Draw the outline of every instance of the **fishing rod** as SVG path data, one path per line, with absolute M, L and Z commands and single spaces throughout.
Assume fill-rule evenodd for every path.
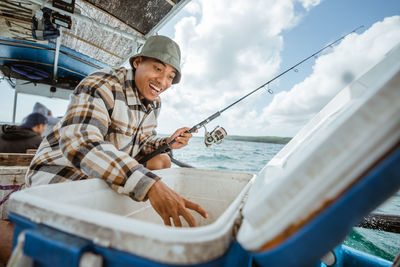
M 226 107 L 222 110 L 218 111 L 199 123 L 195 125 L 189 130 L 186 131 L 186 133 L 192 133 L 199 129 L 221 115 L 225 111 L 244 99 L 251 95 L 257 91 L 263 88 L 280 77 L 287 73 L 311 58 L 314 57 L 326 49 L 332 46 L 346 37 L 351 34 L 355 32 L 365 26 L 361 25 L 355 29 L 345 35 L 330 43 L 321 49 L 297 63 L 276 76 L 247 94 Z M 208 147 L 213 142 L 220 143 L 226 134 L 225 129 L 217 126 L 208 136 L 206 130 L 205 142 Z M 176 142 L 176 138 L 170 142 L 163 145 L 158 149 L 147 155 L 140 160 L 139 159 L 139 163 L 143 164 L 155 156 L 162 153 L 167 150 L 170 146 Z M 268 93 L 273 94 L 272 89 L 267 89 Z

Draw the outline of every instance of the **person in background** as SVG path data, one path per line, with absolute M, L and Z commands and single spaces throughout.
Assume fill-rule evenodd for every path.
M 53 117 L 52 114 L 51 110 L 49 110 L 46 106 L 39 102 L 36 102 L 33 108 L 33 113 L 39 113 L 45 116 L 46 116 L 47 120 L 48 120 L 48 124 L 46 128 L 42 134 L 43 137 L 47 136 L 50 132 L 52 132 L 54 125 L 56 125 L 60 118 Z
M 42 141 L 42 137 L 41 136 L 47 126 L 48 121 L 46 117 L 40 113 L 31 113 L 25 118 L 20 126 L 14 125 L 0 125 L 0 153 L 26 153 L 27 149 L 37 149 Z M 1 219 L 0 222 L 0 266 L 5 266 L 9 258 L 11 253 L 13 233 L 13 223 L 8 220 Z
M 37 149 L 42 141 L 42 137 L 41 136 L 47 126 L 48 121 L 46 117 L 39 113 L 31 113 L 25 118 L 23 122 L 20 126 L 14 125 L 1 125 L 0 130 L 0 153 L 26 153 L 27 149 Z

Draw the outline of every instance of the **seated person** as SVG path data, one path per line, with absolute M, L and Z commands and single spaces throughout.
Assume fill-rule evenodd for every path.
M 25 118 L 23 123 L 19 126 L 15 125 L 1 125 L 0 130 L 0 153 L 26 153 L 26 149 L 37 149 L 41 143 L 42 139 L 41 135 L 46 128 L 48 120 L 45 116 L 39 113 L 32 113 Z
M 48 136 L 47 135 L 51 132 L 52 132 L 54 125 L 56 125 L 60 118 L 53 117 L 51 110 L 49 110 L 46 106 L 39 102 L 36 102 L 33 108 L 33 113 L 39 113 L 43 115 L 47 118 L 48 122 L 47 126 L 43 133 L 42 132 L 42 137 Z

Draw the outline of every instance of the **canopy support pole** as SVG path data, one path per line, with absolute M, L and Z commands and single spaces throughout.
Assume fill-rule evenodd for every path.
M 53 81 L 55 81 L 57 80 L 58 62 L 60 49 L 61 43 L 62 34 L 62 30 L 60 30 L 60 36 L 57 38 L 56 43 L 56 47 L 54 60 L 53 73 Z
M 13 113 L 12 118 L 12 123 L 15 124 L 16 110 L 17 104 L 17 100 L 18 92 L 16 88 L 13 89 L 15 90 L 14 97 Z

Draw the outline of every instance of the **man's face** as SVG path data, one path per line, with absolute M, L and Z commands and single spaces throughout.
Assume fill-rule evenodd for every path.
M 151 101 L 155 100 L 158 96 L 161 93 L 170 87 L 175 76 L 177 72 L 175 68 L 156 59 L 152 58 L 137 57 L 133 62 L 133 65 L 136 69 L 135 74 L 135 83 L 141 97 L 143 97 L 148 100 Z
M 33 127 L 32 126 L 32 130 L 38 134 L 38 135 L 42 135 L 42 134 L 45 130 L 47 126 L 47 124 L 41 124 L 37 125 Z

